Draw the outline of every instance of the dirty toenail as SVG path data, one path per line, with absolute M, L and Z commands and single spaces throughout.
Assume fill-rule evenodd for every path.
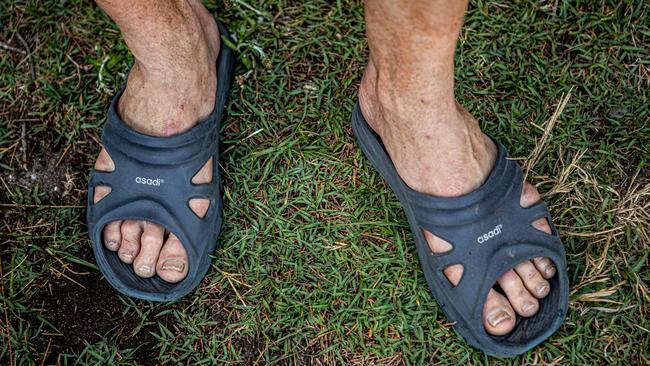
M 526 302 L 522 307 L 522 311 L 524 314 L 528 314 L 529 313 L 535 308 L 535 304 L 530 302 Z
M 106 242 L 106 246 L 111 250 L 116 250 L 118 247 L 118 242 L 116 241 L 110 240 Z
M 139 267 L 138 272 L 144 275 L 148 275 L 151 274 L 152 268 L 150 265 L 143 265 Z
M 555 266 L 551 264 L 551 265 L 546 266 L 546 268 L 544 270 L 545 273 L 549 276 L 553 275 L 555 272 Z
M 511 316 L 504 310 L 500 310 L 494 312 L 489 315 L 487 320 L 490 325 L 490 326 L 495 327 L 499 324 L 505 321 L 511 320 Z
M 548 293 L 548 292 L 550 288 L 548 284 L 546 284 L 542 283 L 537 286 L 536 291 L 538 295 L 542 296 Z
M 129 260 L 133 259 L 133 252 L 129 251 L 127 252 L 120 252 L 119 255 L 123 260 Z
M 177 259 L 169 259 L 164 261 L 161 267 L 162 270 L 173 270 L 179 272 L 183 272 L 185 265 L 186 264 L 182 261 Z

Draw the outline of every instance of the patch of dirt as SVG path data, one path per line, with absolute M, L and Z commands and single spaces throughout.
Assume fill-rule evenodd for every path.
M 21 164 L 14 160 L 12 165 L 15 170 L 1 172 L 0 177 L 9 187 L 19 187 L 26 191 L 31 192 L 37 189 L 38 199 L 44 203 L 57 204 L 78 204 L 83 202 L 84 195 L 80 194 L 80 189 L 85 188 L 85 176 L 82 165 L 76 158 L 77 154 L 72 151 L 54 151 L 41 142 L 34 146 L 34 151 L 29 153 L 28 164 Z M 10 201 L 8 196 L 1 201 Z M 67 150 L 77 150 L 74 147 Z
M 228 326 L 239 321 L 244 314 L 236 308 L 240 301 L 237 295 L 230 286 L 224 286 L 219 284 L 210 287 L 208 299 L 202 304 L 209 310 L 209 318 L 214 322 L 212 326 L 203 330 L 203 334 L 225 333 L 225 337 L 229 340 L 229 352 L 233 351 L 239 354 L 241 357 L 240 361 L 245 365 L 262 364 L 266 364 L 264 357 L 259 357 L 264 351 L 265 340 L 260 338 L 258 334 L 244 334 L 240 333 L 240 329 L 234 329 Z M 210 274 L 204 279 L 203 284 L 211 283 Z M 195 348 L 203 353 L 202 345 L 196 345 Z
M 62 353 L 80 353 L 86 345 L 98 342 L 104 337 L 121 349 L 139 347 L 133 357 L 141 364 L 155 364 L 158 356 L 157 339 L 151 334 L 158 331 L 158 322 L 169 328 L 174 329 L 173 316 L 151 317 L 145 321 L 153 323 L 136 330 L 142 320 L 136 312 L 131 310 L 124 314 L 125 308 L 117 293 L 97 271 L 91 271 L 79 265 L 72 264 L 63 276 L 44 278 L 44 285 L 32 298 L 30 308 L 35 309 L 51 324 L 52 328 L 46 326 L 40 337 L 34 340 L 33 344 L 40 355 L 37 359 L 47 364 L 54 364 Z M 91 252 L 90 248 L 84 248 L 80 256 L 90 260 Z M 40 322 L 35 316 L 31 323 L 35 326 L 40 326 Z M 41 360 L 48 349 L 46 360 Z

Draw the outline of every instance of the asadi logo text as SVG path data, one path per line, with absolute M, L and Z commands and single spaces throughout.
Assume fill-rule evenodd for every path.
M 164 183 L 164 179 L 158 178 L 155 179 L 142 177 L 135 177 L 135 182 L 140 184 L 152 186 L 160 186 Z
M 503 224 L 498 224 L 500 225 L 495 226 L 495 228 L 488 232 L 482 235 L 477 238 L 477 242 L 480 244 L 484 243 L 493 238 L 501 234 L 503 226 Z

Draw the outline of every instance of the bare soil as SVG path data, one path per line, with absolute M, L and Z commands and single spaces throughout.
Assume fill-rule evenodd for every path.
M 47 354 L 42 354 L 38 359 L 48 364 L 55 363 L 62 353 L 80 353 L 86 345 L 97 342 L 108 336 L 118 348 L 138 348 L 133 357 L 143 364 L 154 364 L 159 352 L 156 339 L 152 334 L 158 330 L 158 322 L 170 329 L 174 328 L 174 319 L 170 316 L 156 317 L 148 316 L 144 326 L 138 329 L 140 322 L 139 315 L 132 310 L 125 313 L 126 306 L 122 302 L 119 296 L 98 271 L 90 271 L 80 265 L 71 264 L 70 269 L 62 276 L 51 275 L 33 297 L 30 307 L 38 310 L 38 316 L 45 318 L 52 328 L 43 331 L 38 339 L 34 340 L 33 344 L 40 353 L 48 349 Z M 91 249 L 85 247 L 79 255 L 86 260 L 93 261 Z M 37 327 L 40 323 L 35 315 L 32 324 Z

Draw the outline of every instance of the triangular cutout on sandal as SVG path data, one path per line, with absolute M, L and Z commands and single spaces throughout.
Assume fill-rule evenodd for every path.
M 192 183 L 199 185 L 204 184 L 208 184 L 212 182 L 214 178 L 213 167 L 213 159 L 212 156 L 192 178 Z M 210 198 L 193 198 L 189 200 L 188 204 L 196 216 L 200 218 L 204 218 L 209 209 L 210 205 Z

